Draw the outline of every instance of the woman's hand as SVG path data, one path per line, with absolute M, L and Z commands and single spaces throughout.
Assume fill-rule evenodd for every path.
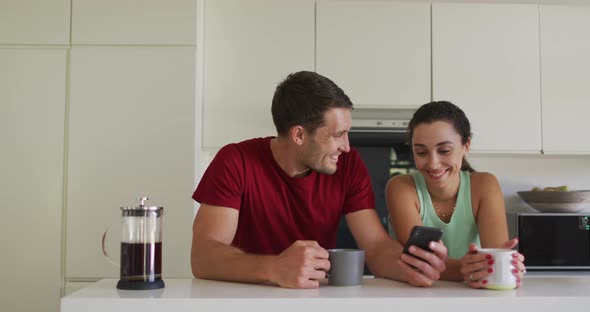
M 487 278 L 493 271 L 493 267 L 494 261 L 491 255 L 478 253 L 478 247 L 474 244 L 470 244 L 468 251 L 460 260 L 461 265 L 460 272 L 469 287 L 476 288 L 482 288 L 488 283 Z
M 435 242 L 433 241 L 429 243 L 429 247 L 433 252 L 427 251 L 415 246 L 411 246 L 409 249 L 410 255 L 402 253 L 398 262 L 403 272 L 405 273 L 408 283 L 414 286 L 423 287 L 430 287 L 436 280 L 440 279 L 440 274 L 446 270 L 447 247 L 441 241 Z
M 460 260 L 461 264 L 461 268 L 460 271 L 468 286 L 475 288 L 483 288 L 488 282 L 487 277 L 493 273 L 493 266 L 495 259 L 489 254 L 482 254 L 478 253 L 477 245 L 470 244 L 469 249 L 465 256 Z M 514 267 L 513 274 L 516 276 L 517 288 L 522 286 L 524 276 L 526 272 L 526 268 L 524 264 L 524 256 L 521 254 L 515 251 L 512 256 L 513 257 L 512 264 Z M 515 238 L 504 243 L 500 248 L 507 249 L 512 249 L 518 244 L 518 240 Z
M 513 273 L 516 277 L 517 284 L 517 288 L 521 287 L 523 283 L 524 277 L 526 273 L 526 268 L 524 264 L 525 256 L 515 251 L 512 257 L 513 257 L 512 264 L 514 267 Z M 518 238 L 514 238 L 509 240 L 503 244 L 501 248 L 509 249 L 513 249 L 518 243 Z

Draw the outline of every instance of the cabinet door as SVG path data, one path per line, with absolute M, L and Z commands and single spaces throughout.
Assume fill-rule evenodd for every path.
M 433 99 L 438 100 L 448 100 L 462 108 L 471 122 L 473 135 L 472 150 L 487 152 L 507 152 L 540 153 L 541 147 L 540 87 L 539 50 L 539 31 L 538 6 L 534 4 L 433 3 L 432 13 L 433 33 Z
M 327 76 L 340 86 L 351 99 L 356 107 L 401 108 L 415 108 L 429 101 L 431 97 L 430 46 L 430 3 L 400 3 L 385 1 L 374 2 L 354 1 L 320 1 L 317 5 L 316 69 L 319 73 Z
M 119 276 L 119 268 L 110 264 L 101 253 L 101 236 L 110 224 L 107 246 L 115 263 L 119 263 L 121 206 L 137 206 L 140 195 L 149 196 L 149 206 L 164 206 L 164 213 L 162 222 L 163 240 L 163 266 L 162 273 L 164 277 L 192 277 L 188 257 L 192 235 L 191 228 L 193 214 L 194 158 L 195 115 L 194 106 L 194 48 L 184 47 L 73 47 L 71 53 L 68 168 L 66 264 L 66 278 L 98 278 Z
M 0 195 L 2 202 L 2 216 L 0 220 L 0 232 L 2 236 L 0 275 L 2 280 L 0 284 L 0 311 L 58 311 L 61 282 L 61 242 L 64 149 L 64 137 L 67 49 L 58 48 L 50 49 L 33 48 L 29 49 L 1 48 L 0 53 Z
M 69 44 L 70 26 L 70 0 L 0 0 L 0 44 L 46 44 L 65 45 Z
M 290 73 L 303 70 L 314 70 L 314 1 L 264 0 L 213 0 L 205 2 L 205 10 L 203 70 L 204 79 L 203 94 L 203 147 L 219 147 L 229 143 L 253 137 L 275 135 L 276 131 L 272 122 L 271 109 L 272 98 L 277 84 Z
M 194 45 L 195 41 L 196 19 L 196 0 L 168 0 L 164 1 L 128 0 L 72 0 L 72 44 L 164 44 L 177 45 Z
M 543 152 L 548 153 L 577 154 L 590 154 L 590 124 L 588 119 L 590 115 L 590 106 L 588 92 L 590 85 L 590 39 L 590 6 L 571 6 L 541 5 L 541 46 L 543 138 Z

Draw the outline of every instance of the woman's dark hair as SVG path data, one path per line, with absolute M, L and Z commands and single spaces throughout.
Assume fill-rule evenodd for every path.
M 414 114 L 408 125 L 408 132 L 410 145 L 412 145 L 412 140 L 415 128 L 420 124 L 425 123 L 431 124 L 437 121 L 446 121 L 450 123 L 461 137 L 462 144 L 466 144 L 472 135 L 470 127 L 470 123 L 465 114 L 459 107 L 447 101 L 435 101 L 422 105 Z M 475 171 L 463 156 L 461 170 L 466 170 L 470 172 L 475 172 Z
M 329 79 L 314 72 L 305 71 L 302 71 L 291 74 L 277 86 L 273 97 L 271 110 L 273 119 L 278 135 L 285 135 L 293 125 L 302 125 L 308 132 L 313 133 L 318 128 L 324 125 L 324 113 L 329 109 L 336 107 L 348 108 L 352 109 L 353 105 L 348 96 L 333 82 Z

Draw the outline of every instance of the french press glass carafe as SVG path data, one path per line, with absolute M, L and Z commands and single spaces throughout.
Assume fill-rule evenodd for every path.
M 117 285 L 118 289 L 132 289 L 134 290 L 163 288 L 165 285 L 162 279 L 162 219 L 163 207 L 149 207 L 144 203 L 149 199 L 146 197 L 141 197 L 139 207 L 121 207 L 122 217 L 122 230 L 120 262 L 120 279 Z

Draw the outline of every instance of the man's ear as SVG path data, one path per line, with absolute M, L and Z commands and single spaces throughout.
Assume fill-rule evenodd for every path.
M 292 141 L 298 145 L 302 145 L 306 134 L 303 127 L 300 125 L 296 125 L 292 127 L 291 127 L 289 131 L 289 136 Z

